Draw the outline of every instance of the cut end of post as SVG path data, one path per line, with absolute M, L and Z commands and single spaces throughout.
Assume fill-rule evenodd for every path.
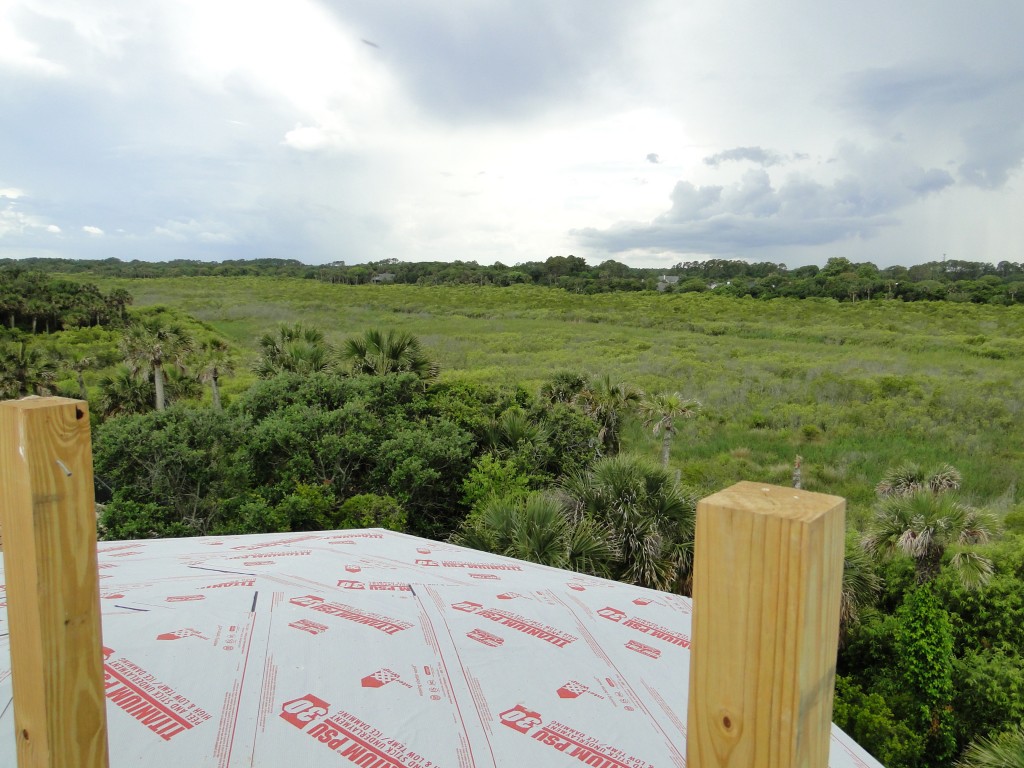
M 703 499 L 700 503 L 702 507 L 742 511 L 754 514 L 765 514 L 798 521 L 810 522 L 838 508 L 845 508 L 845 500 L 841 497 L 786 487 L 743 481 Z

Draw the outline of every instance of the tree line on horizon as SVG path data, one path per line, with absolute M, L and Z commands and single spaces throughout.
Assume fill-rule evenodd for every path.
M 1001 261 L 996 264 L 951 259 L 910 266 L 879 267 L 871 262 L 853 262 L 845 258 L 832 258 L 822 267 L 811 265 L 790 269 L 783 263 L 742 261 L 730 259 L 679 262 L 668 268 L 638 268 L 610 259 L 592 267 L 581 257 L 570 255 L 508 266 L 498 262 L 488 265 L 470 261 L 436 262 L 404 262 L 394 258 L 361 264 L 332 263 L 312 266 L 293 259 L 262 259 L 209 262 L 182 260 L 164 262 L 56 259 L 0 260 L 0 273 L 37 272 L 79 274 L 124 278 L 144 278 L 194 276 L 255 276 L 288 277 L 351 285 L 386 284 L 511 286 L 525 284 L 553 287 L 576 293 L 657 290 L 665 292 L 705 292 L 767 299 L 780 297 L 807 298 L 815 297 L 854 302 L 875 299 L 1011 304 L 1024 302 L 1024 263 Z

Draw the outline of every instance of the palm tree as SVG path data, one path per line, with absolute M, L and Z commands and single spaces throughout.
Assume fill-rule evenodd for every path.
M 880 500 L 868 533 L 862 541 L 863 547 L 870 553 L 887 557 L 902 553 L 913 558 L 918 583 L 929 583 L 937 577 L 941 569 L 943 556 L 950 547 L 967 547 L 988 541 L 997 527 L 995 519 L 987 513 L 967 506 L 950 494 L 936 494 L 926 490 L 920 490 L 909 495 L 888 496 Z M 985 583 L 992 574 L 992 561 L 969 549 L 962 549 L 954 554 L 951 563 L 966 587 L 974 587 Z
M 664 468 L 668 466 L 672 439 L 676 434 L 675 419 L 680 418 L 694 418 L 701 409 L 701 405 L 697 400 L 686 398 L 678 392 L 655 394 L 645 398 L 640 405 L 640 410 L 643 417 L 645 426 L 652 427 L 653 435 L 662 435 L 661 463 Z
M 882 588 L 882 581 L 875 571 L 872 559 L 867 551 L 856 544 L 855 539 L 848 539 L 846 543 L 840 605 L 840 643 L 842 643 L 848 628 L 857 622 L 862 608 L 874 602 Z
M 217 410 L 222 410 L 219 386 L 219 380 L 222 375 L 234 375 L 234 361 L 229 347 L 223 340 L 215 338 L 200 344 L 200 355 L 197 374 L 200 381 L 210 385 L 213 408 Z
M 154 401 L 156 410 L 163 410 L 166 406 L 165 383 L 165 364 L 181 366 L 192 349 L 193 340 L 184 327 L 177 323 L 169 323 L 160 318 L 155 317 L 133 323 L 127 330 L 122 338 L 121 349 L 130 368 L 137 372 L 148 370 L 152 371 L 155 390 Z
M 50 395 L 57 380 L 57 366 L 52 357 L 37 347 L 30 347 L 24 340 L 16 345 L 5 345 L 0 351 L 0 392 L 5 397 L 11 398 L 27 395 Z
M 483 442 L 490 450 L 502 455 L 524 448 L 528 450 L 537 448 L 545 443 L 549 435 L 548 430 L 542 425 L 532 421 L 524 410 L 518 407 L 512 407 L 503 412 L 498 418 L 493 420 L 484 427 Z
M 200 400 L 202 395 L 202 383 L 197 376 L 191 375 L 185 368 L 173 367 L 165 370 L 165 389 L 166 405 L 185 400 Z
M 588 386 L 588 379 L 582 374 L 569 371 L 564 371 L 555 374 L 546 382 L 542 386 L 540 390 L 540 397 L 547 402 L 553 404 L 558 403 L 573 404 L 576 399 Z
M 152 410 L 155 397 L 155 388 L 147 376 L 143 376 L 124 365 L 117 367 L 114 373 L 103 377 L 99 382 L 99 409 L 106 417 L 144 413 Z
M 942 493 L 960 488 L 962 480 L 960 472 L 952 465 L 944 464 L 928 475 L 918 464 L 908 462 L 887 471 L 876 487 L 877 494 L 882 497 L 901 496 L 908 496 L 921 491 L 929 491 L 933 493 Z
M 282 372 L 305 374 L 326 371 L 332 366 L 333 350 L 324 340 L 323 332 L 316 328 L 308 327 L 299 323 L 291 326 L 283 325 L 278 327 L 277 334 L 265 333 L 259 341 L 261 356 L 253 369 L 259 378 L 271 378 Z
M 124 322 L 126 318 L 126 307 L 132 303 L 133 298 L 127 290 L 118 288 L 112 290 L 105 300 L 109 313 L 114 315 L 119 321 Z
M 591 382 L 576 395 L 574 402 L 599 425 L 598 438 L 601 444 L 603 455 L 610 456 L 617 454 L 620 447 L 620 436 L 621 426 L 624 416 L 640 404 L 643 394 L 640 390 L 624 382 L 616 382 L 606 374 Z
M 435 379 L 439 371 L 437 364 L 424 355 L 418 338 L 409 333 L 391 329 L 385 334 L 375 328 L 365 332 L 362 337 L 351 338 L 347 339 L 341 353 L 342 358 L 349 361 L 353 373 L 376 375 L 403 372 L 410 372 L 425 380 Z
M 19 291 L 11 285 L 0 285 L 0 313 L 6 316 L 7 324 L 12 331 L 15 327 L 17 314 L 22 311 L 23 297 Z
M 1024 724 L 1014 729 L 995 736 L 980 739 L 971 743 L 957 763 L 957 768 L 1024 768 Z
M 534 493 L 525 498 L 490 498 L 451 539 L 456 544 L 550 566 L 605 576 L 616 555 L 616 549 L 609 531 L 589 519 L 573 517 L 557 497 L 543 493 Z
M 620 455 L 599 460 L 589 472 L 573 475 L 562 481 L 561 491 L 576 519 L 589 519 L 611 531 L 618 548 L 617 568 L 614 577 L 622 581 L 656 589 L 686 591 L 691 575 L 696 501 L 682 490 L 664 469 L 636 456 Z
M 42 298 L 36 297 L 31 297 L 23 305 L 23 312 L 31 318 L 31 333 L 36 335 L 38 327 L 38 320 L 48 318 L 52 306 L 49 302 Z

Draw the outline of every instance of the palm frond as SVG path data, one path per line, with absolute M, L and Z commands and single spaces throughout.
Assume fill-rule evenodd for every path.
M 970 744 L 957 764 L 957 768 L 1024 768 L 1024 724 L 1013 730 L 986 738 L 982 738 Z
M 957 573 L 963 585 L 969 589 L 977 589 L 986 584 L 992 577 L 994 570 L 992 561 L 976 552 L 968 550 L 957 551 L 952 557 L 950 564 Z

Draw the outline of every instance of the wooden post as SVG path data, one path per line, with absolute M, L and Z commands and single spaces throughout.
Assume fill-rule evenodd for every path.
M 96 527 L 89 420 L 86 403 L 64 398 L 34 398 L 0 403 L 0 522 L 3 532 L 17 754 L 19 768 L 104 768 L 108 765 L 96 546 Z
M 827 768 L 828 764 L 844 553 L 845 501 L 838 497 L 743 481 L 698 503 L 695 550 L 693 635 L 690 661 L 687 768 Z

